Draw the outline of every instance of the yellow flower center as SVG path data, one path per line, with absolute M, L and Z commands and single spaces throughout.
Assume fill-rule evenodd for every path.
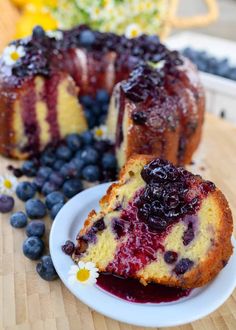
M 16 61 L 20 58 L 19 54 L 15 51 L 13 51 L 10 55 L 10 56 L 12 60 Z
M 83 282 L 88 280 L 90 275 L 90 271 L 86 269 L 81 269 L 77 271 L 76 277 L 78 281 Z
M 103 136 L 103 130 L 100 128 L 96 130 L 96 136 L 101 137 Z
M 11 189 L 12 188 L 12 184 L 10 180 L 6 179 L 4 181 L 4 185 L 7 189 Z
M 137 37 L 139 33 L 137 29 L 132 29 L 131 32 L 131 37 L 133 38 Z

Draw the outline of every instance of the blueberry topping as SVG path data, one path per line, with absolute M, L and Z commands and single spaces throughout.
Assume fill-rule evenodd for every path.
M 26 229 L 26 233 L 28 237 L 35 236 L 39 237 L 40 238 L 44 235 L 45 231 L 45 225 L 43 221 L 39 220 L 33 220 L 27 225 Z
M 83 47 L 87 48 L 92 46 L 95 41 L 95 36 L 93 32 L 89 30 L 84 30 L 86 31 L 82 31 L 80 35 L 79 41 L 82 47 Z
M 15 203 L 13 197 L 7 195 L 1 194 L 0 195 L 0 213 L 7 213 L 11 211 L 12 211 L 13 208 Z
M 171 264 L 172 264 L 176 262 L 178 258 L 178 254 L 176 252 L 172 251 L 166 251 L 164 255 L 164 259 L 166 263 Z
M 26 213 L 27 214 L 29 218 L 34 219 L 38 219 L 43 218 L 46 214 L 46 207 L 44 203 L 38 199 L 28 199 L 25 205 Z
M 83 179 L 90 182 L 94 182 L 98 180 L 99 180 L 100 176 L 100 171 L 98 166 L 94 165 L 87 165 L 82 171 L 82 175 Z
M 27 224 L 27 215 L 26 217 L 25 213 L 21 212 L 16 212 L 12 214 L 10 218 L 10 223 L 13 227 L 18 228 L 22 228 L 26 226 Z
M 176 265 L 173 271 L 177 274 L 175 275 L 182 275 L 192 268 L 194 264 L 194 262 L 188 258 L 182 258 Z
M 56 271 L 52 261 L 51 256 L 47 255 L 48 256 L 43 256 L 40 261 L 36 266 L 36 270 L 38 274 L 39 274 L 41 278 L 47 281 L 52 281 L 57 279 L 58 277 L 58 275 Z
M 60 192 L 59 191 L 55 191 L 47 195 L 45 202 L 46 205 L 48 209 L 52 209 L 52 207 L 56 204 L 61 203 L 65 203 L 65 199 L 64 195 Z
M 29 182 L 20 182 L 17 187 L 16 190 L 16 194 L 19 199 L 23 201 L 26 201 L 31 198 L 35 196 L 36 190 L 35 185 L 34 185 Z
M 66 241 L 64 245 L 62 247 L 62 251 L 66 254 L 71 256 L 73 254 L 75 247 L 74 243 L 72 241 L 68 240 L 69 241 Z
M 40 258 L 42 256 L 44 249 L 44 244 L 42 240 L 39 237 L 35 236 L 31 236 L 24 241 L 23 246 L 23 252 L 26 257 L 32 260 L 36 260 Z
M 54 220 L 56 216 L 59 212 L 60 210 L 64 205 L 65 204 L 61 202 L 59 203 L 58 203 L 54 205 L 53 206 L 50 211 L 50 216 L 52 220 Z

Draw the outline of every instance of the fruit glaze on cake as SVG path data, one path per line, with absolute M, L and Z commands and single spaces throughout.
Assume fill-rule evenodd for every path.
M 115 144 L 120 167 L 132 153 L 154 154 L 163 158 L 167 158 L 175 164 L 188 163 L 200 140 L 204 109 L 204 94 L 196 69 L 191 62 L 175 51 L 170 51 L 160 43 L 158 37 L 144 35 L 131 39 L 113 34 L 94 31 L 83 24 L 69 31 L 55 31 L 54 36 L 46 34 L 42 28 L 36 26 L 30 38 L 13 41 L 10 46 L 21 49 L 21 56 L 10 67 L 6 62 L 3 55 L 0 61 L 0 152 L 4 155 L 21 159 L 26 158 L 40 151 L 49 143 L 58 141 L 68 133 L 81 132 L 92 126 L 89 110 L 84 111 L 82 98 L 88 96 L 93 97 L 98 89 L 104 89 L 112 96 L 107 123 L 109 133 Z
M 184 288 L 194 288 L 204 285 L 214 278 L 226 264 L 232 252 L 231 236 L 232 232 L 232 216 L 227 201 L 219 189 L 211 182 L 203 180 L 200 176 L 192 174 L 183 168 L 174 166 L 166 160 L 154 159 L 149 156 L 138 155 L 132 156 L 122 171 L 118 183 L 112 185 L 100 202 L 101 209 L 99 213 L 92 211 L 85 222 L 84 226 L 77 237 L 77 245 L 70 251 L 75 262 L 82 261 L 93 261 L 101 272 L 109 273 L 126 278 L 135 278 L 145 285 L 150 282 Z

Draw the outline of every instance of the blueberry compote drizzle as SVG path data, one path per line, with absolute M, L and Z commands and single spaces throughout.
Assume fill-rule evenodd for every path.
M 124 277 L 133 277 L 142 267 L 157 259 L 157 252 L 165 253 L 163 242 L 173 224 L 191 215 L 195 214 L 200 207 L 202 199 L 211 191 L 215 189 L 214 183 L 204 181 L 199 177 L 194 175 L 182 168 L 177 168 L 168 162 L 160 159 L 156 159 L 145 166 L 141 172 L 141 176 L 146 183 L 146 187 L 139 190 L 133 199 L 122 212 L 119 219 L 114 219 L 113 230 L 118 238 L 126 234 L 126 239 L 117 249 L 114 259 L 107 267 L 108 272 L 119 274 Z M 181 259 L 176 266 L 176 275 L 182 275 L 188 268 L 192 267 L 192 260 Z M 190 221 L 188 228 L 183 238 L 183 244 L 186 245 L 190 243 L 193 238 L 193 225 Z M 178 256 L 173 252 L 169 252 L 165 259 L 167 263 L 176 262 Z M 191 217 L 192 222 L 195 218 Z
M 136 303 L 155 303 L 168 302 L 175 301 L 181 298 L 189 295 L 191 291 L 190 289 L 185 289 L 169 287 L 162 285 L 151 283 L 144 287 L 138 280 L 130 279 L 125 279 L 109 274 L 100 274 L 97 280 L 97 285 L 108 292 L 125 300 Z

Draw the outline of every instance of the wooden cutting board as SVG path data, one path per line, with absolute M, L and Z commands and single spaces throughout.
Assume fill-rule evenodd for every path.
M 9 215 L 0 215 L 0 329 L 9 330 L 42 329 L 49 330 L 54 329 L 67 330 L 133 330 L 144 329 L 114 321 L 93 311 L 78 300 L 67 290 L 60 280 L 49 283 L 43 280 L 36 274 L 35 269 L 36 262 L 32 262 L 22 255 L 22 243 L 25 237 L 24 229 L 13 229 L 9 224 Z M 229 201 L 234 215 L 236 215 L 236 126 L 208 114 L 206 118 L 202 143 L 194 159 L 195 163 L 190 169 L 215 182 L 219 188 L 223 190 Z M 233 294 L 222 307 L 207 317 L 193 323 L 174 329 L 205 329 L 209 330 L 214 329 L 236 329 L 236 289 Z M 6 165 L 15 163 L 0 157 L 0 174 L 6 173 Z M 14 210 L 24 210 L 24 203 L 17 202 Z M 46 219 L 48 233 L 51 220 Z

